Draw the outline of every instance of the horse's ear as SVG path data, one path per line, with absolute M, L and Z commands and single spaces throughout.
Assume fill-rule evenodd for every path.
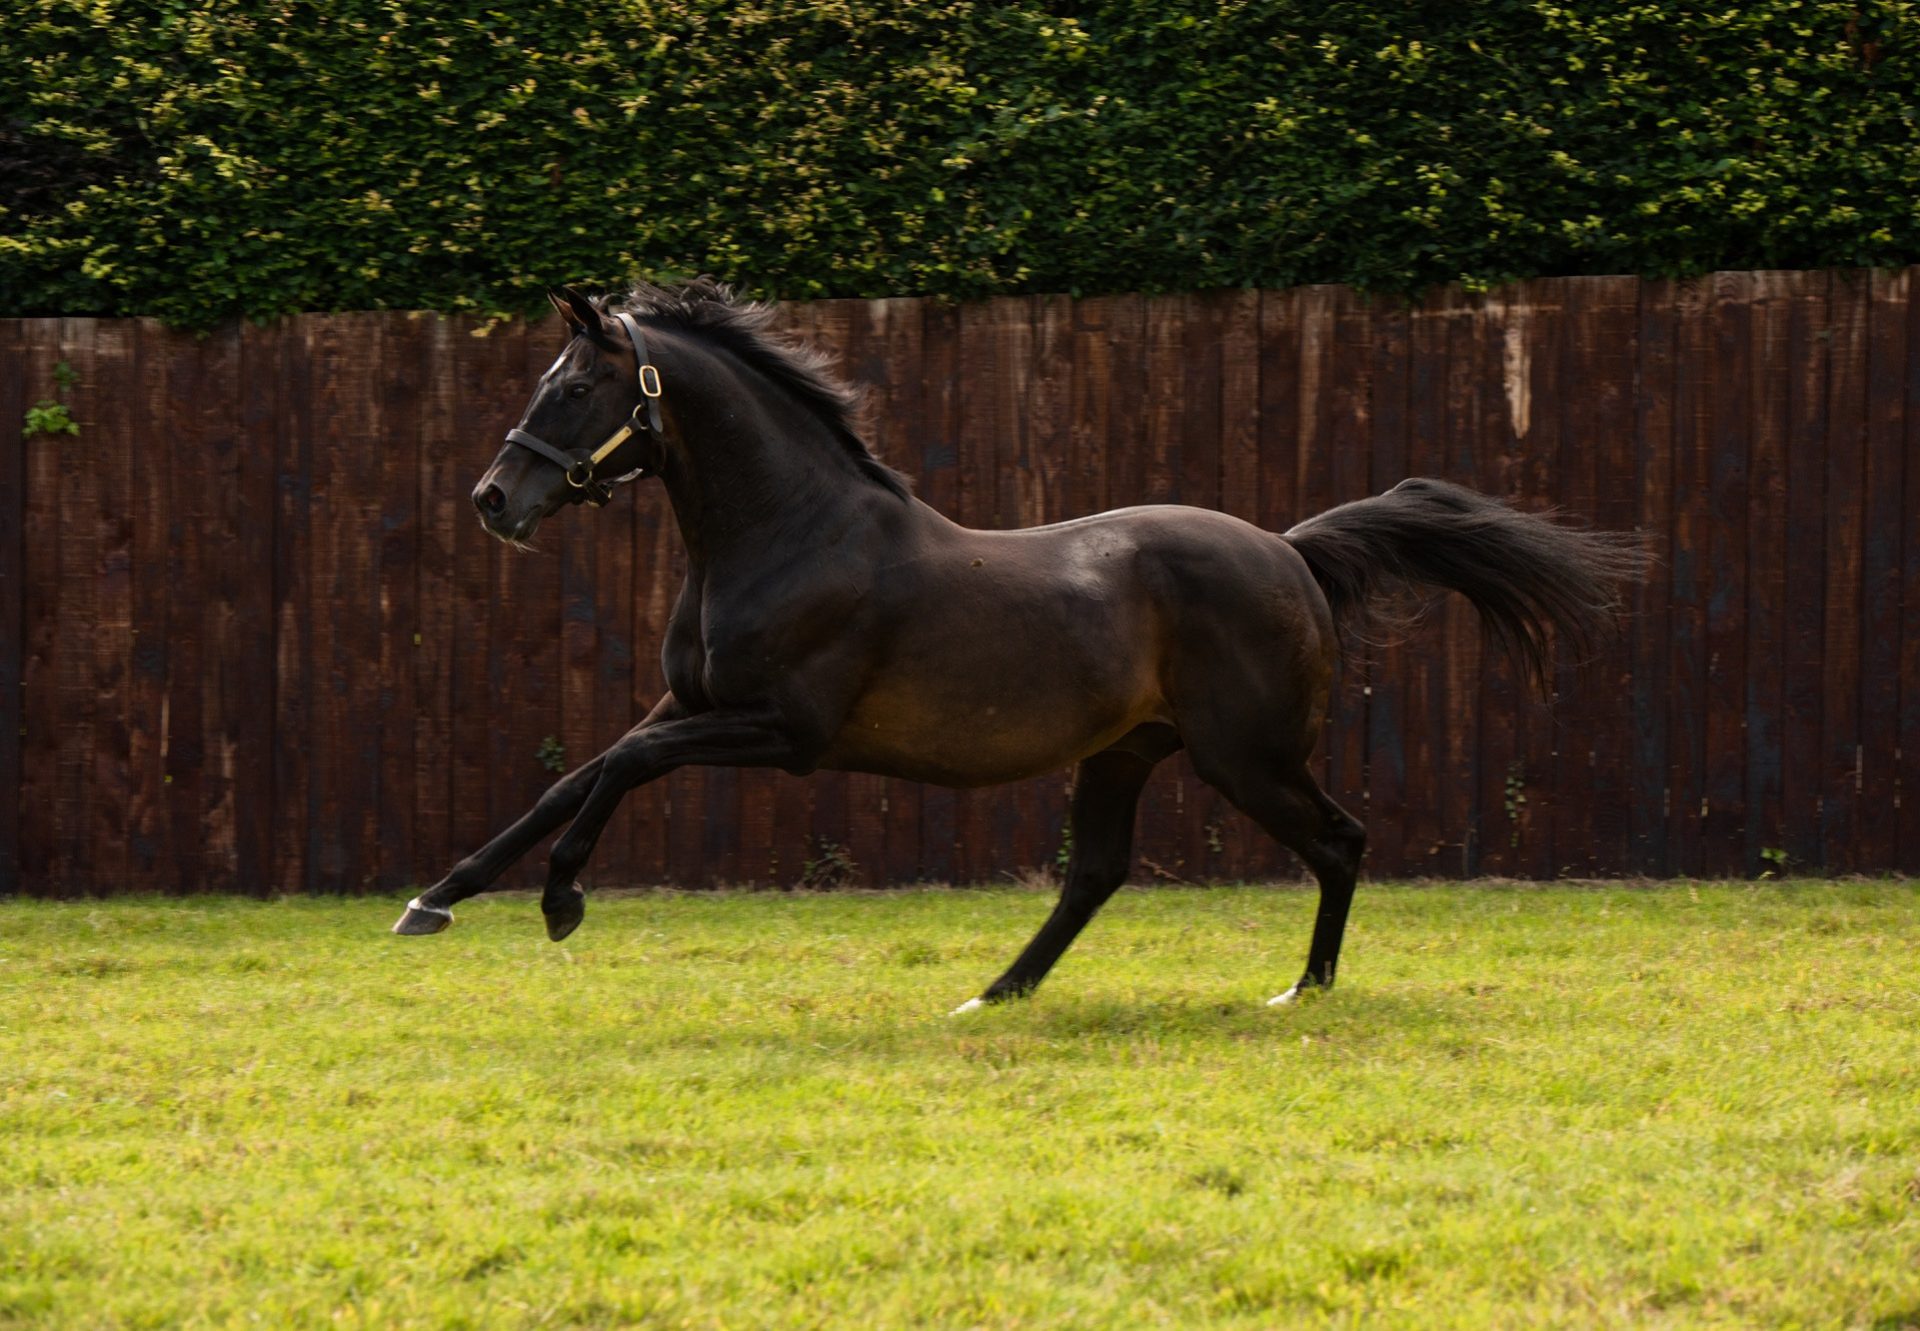
M 569 327 L 576 332 L 585 334 L 597 342 L 603 342 L 607 340 L 601 315 L 588 298 L 571 287 L 547 287 L 548 299 Z

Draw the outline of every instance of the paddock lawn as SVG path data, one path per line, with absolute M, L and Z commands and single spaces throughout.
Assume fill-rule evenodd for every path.
M 1338 992 L 1291 1009 L 1262 1005 L 1298 974 L 1314 900 L 1301 888 L 1125 890 L 1030 1003 L 947 1017 L 1010 959 L 1049 906 L 1032 890 L 598 896 L 567 945 L 547 944 L 530 897 L 482 898 L 436 939 L 388 937 L 397 899 L 0 904 L 0 1326 L 1062 1327 L 1920 1325 L 1920 882 L 1362 886 Z

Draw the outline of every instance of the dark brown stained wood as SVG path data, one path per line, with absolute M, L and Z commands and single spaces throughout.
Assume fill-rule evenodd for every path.
M 563 745 L 563 766 L 575 766 L 583 756 L 565 748 L 561 733 L 564 702 L 562 696 L 563 554 L 568 539 L 590 539 L 595 512 L 580 507 L 566 509 L 544 523 L 531 553 L 500 545 L 494 571 L 494 649 L 490 662 L 495 822 L 490 834 L 526 813 L 557 777 L 539 756 L 550 740 Z M 499 340 L 500 373 L 485 403 L 473 418 L 480 438 L 469 445 L 468 462 L 458 473 L 457 488 L 469 494 L 495 453 L 503 435 L 523 414 L 535 380 L 559 352 L 559 340 L 549 331 L 536 348 L 529 329 L 520 323 L 499 326 L 488 340 Z M 545 884 L 546 862 L 544 846 L 529 854 L 516 871 L 516 879 L 529 888 Z
M 1827 427 L 1827 530 L 1823 668 L 1823 788 L 1821 821 L 1824 867 L 1833 872 L 1853 872 L 1859 868 L 1863 753 L 1860 719 L 1864 476 L 1865 464 L 1867 316 L 1870 292 L 1867 272 L 1836 272 L 1830 290 L 1828 355 L 1830 363 Z
M 1669 668 L 1668 597 L 1672 566 L 1673 415 L 1679 290 L 1672 280 L 1644 284 L 1639 307 L 1634 403 L 1635 528 L 1644 535 L 1653 559 L 1646 576 L 1629 593 L 1631 703 L 1630 784 L 1635 793 L 1629 824 L 1630 871 L 1659 877 L 1671 872 L 1667 829 L 1669 804 L 1667 673 Z
M 201 346 L 199 458 L 195 474 L 205 489 L 196 506 L 201 515 L 199 580 L 203 593 L 199 609 L 202 673 L 192 684 L 200 692 L 202 875 L 197 890 L 258 891 L 241 877 L 239 859 L 238 806 L 241 799 L 240 718 L 234 714 L 259 667 L 248 658 L 240 621 L 244 582 L 242 530 L 246 522 L 242 499 L 245 458 L 241 417 L 243 328 L 230 323 L 209 336 Z M 370 688 L 377 683 L 373 657 L 362 658 L 360 669 Z M 364 466 L 369 459 L 362 453 L 355 458 Z
M 605 750 L 616 737 L 601 709 L 602 658 L 607 649 L 607 609 L 601 602 L 602 571 L 617 561 L 604 558 L 607 549 L 620 550 L 620 516 L 630 512 L 628 495 L 618 492 L 604 508 L 569 508 L 550 521 L 538 542 L 542 552 L 537 557 L 557 564 L 559 607 L 558 709 L 551 731 L 563 749 L 562 769 L 572 771 Z M 570 335 L 556 315 L 532 321 L 527 330 L 524 392 L 529 399 L 536 384 L 563 349 Z M 627 814 L 624 808 L 607 824 L 587 872 L 593 885 L 624 885 L 628 880 L 626 869 Z M 623 681 L 618 696 L 623 714 L 629 704 L 629 690 Z M 560 779 L 561 772 L 546 770 L 539 779 L 544 785 Z
M 236 390 L 238 438 L 231 476 L 233 523 L 230 552 L 236 578 L 229 635 L 231 659 L 240 671 L 224 709 L 226 758 L 233 775 L 234 867 L 240 891 L 266 897 L 278 891 L 273 855 L 274 779 L 274 694 L 262 684 L 275 672 L 274 544 L 278 439 L 283 406 L 281 351 L 286 321 L 240 328 L 240 360 Z M 409 486 L 403 500 L 411 522 L 415 498 Z M 405 772 L 396 788 L 410 794 L 412 773 Z M 414 551 L 407 550 L 404 567 L 411 583 Z M 410 440 L 401 450 L 404 465 L 412 466 Z
M 72 416 L 82 431 L 78 437 L 58 436 L 52 440 L 62 464 L 59 536 L 61 573 L 58 593 L 55 703 L 59 709 L 59 739 L 53 813 L 55 837 L 51 879 L 59 896 L 80 896 L 94 879 L 93 849 L 95 788 L 93 768 L 100 709 L 93 688 L 93 637 L 97 615 L 97 572 L 100 554 L 96 517 L 100 504 L 100 469 L 94 462 L 114 447 L 99 408 L 112 389 L 103 383 L 95 351 L 95 337 L 100 321 L 89 319 L 61 320 L 60 357 L 78 377 L 68 394 Z
M 1785 845 L 1781 721 L 1784 696 L 1786 573 L 1790 555 L 1787 521 L 1788 387 L 1789 317 L 1793 274 L 1765 272 L 1753 274 L 1752 305 L 1749 317 L 1749 461 L 1745 549 L 1748 598 L 1744 716 L 1746 816 L 1744 863 L 1749 874 L 1769 868 L 1762 852 Z
M 1481 659 L 1476 617 L 1457 597 L 1403 645 L 1374 649 L 1359 695 L 1341 694 L 1325 739 L 1328 786 L 1371 826 L 1371 874 L 1761 872 L 1785 856 L 1794 871 L 1920 869 L 1920 835 L 1906 826 L 1920 778 L 1920 327 L 1911 274 L 1732 273 L 1689 285 L 1628 279 L 1542 279 L 1478 298 L 1442 291 L 1408 310 L 1333 288 L 1181 297 L 1023 298 L 962 308 L 903 299 L 788 308 L 786 323 L 831 347 L 872 391 L 861 428 L 939 510 L 980 526 L 1030 525 L 1160 499 L 1222 508 L 1273 531 L 1412 474 L 1444 476 L 1610 529 L 1642 528 L 1661 562 L 1633 599 L 1625 640 L 1557 673 L 1554 713 L 1523 702 L 1514 673 Z M 552 351 L 555 331 L 396 315 L 310 316 L 198 338 L 139 321 L 0 321 L 0 419 L 51 393 L 56 360 L 74 363 L 79 439 L 0 439 L 0 689 L 19 716 L 0 738 L 0 891 L 389 890 L 430 882 L 526 808 L 553 779 L 534 756 L 549 733 L 580 763 L 632 726 L 663 689 L 657 657 L 685 558 L 659 486 L 631 486 L 606 510 L 557 517 L 534 556 L 504 550 L 473 522 L 468 492 Z M 871 883 L 989 879 L 1052 865 L 1064 835 L 1064 776 L 963 795 L 874 778 L 688 771 L 633 794 L 602 840 L 593 882 L 795 881 L 828 841 Z M 1142 810 L 1140 881 L 1296 873 L 1290 858 L 1198 782 L 1183 757 L 1159 773 Z M 540 883 L 544 849 L 507 882 Z M 1508 818 L 1509 774 L 1528 803 Z
M 1920 874 L 1920 295 L 1910 294 L 1915 270 L 1907 269 L 1910 293 L 1905 382 L 1905 458 L 1901 592 L 1902 613 L 1900 670 L 1899 768 L 1896 789 L 1899 828 L 1896 867 L 1905 874 Z
M 1559 288 L 1545 280 L 1508 286 L 1485 297 L 1486 319 L 1474 321 L 1473 355 L 1478 358 L 1480 393 L 1475 487 L 1526 510 L 1546 506 L 1559 463 L 1559 353 L 1563 335 Z M 1463 719 L 1478 741 L 1478 801 L 1483 826 L 1476 848 L 1477 871 L 1498 876 L 1525 876 L 1530 868 L 1550 873 L 1552 756 L 1550 715 L 1534 712 L 1511 660 L 1498 652 L 1485 655 L 1475 695 L 1467 699 Z
M 1825 273 L 1801 273 L 1788 280 L 1786 512 L 1788 558 L 1785 571 L 1785 659 L 1783 685 L 1782 755 L 1783 843 L 1790 867 L 1822 864 L 1821 815 L 1824 788 L 1822 749 L 1826 574 L 1826 451 L 1830 277 Z
M 167 334 L 166 412 L 163 426 L 170 438 L 170 488 L 163 516 L 165 539 L 163 565 L 173 589 L 167 621 L 168 665 L 161 743 L 167 811 L 173 847 L 171 891 L 202 891 L 224 877 L 222 858 L 208 840 L 205 731 L 203 701 L 212 660 L 204 629 L 210 602 L 201 551 L 208 536 L 211 478 L 208 454 L 209 428 L 219 429 L 218 415 L 209 402 L 218 393 L 216 377 L 205 372 L 211 345 L 183 332 Z M 214 353 L 216 375 L 221 353 Z
M 1705 620 L 1707 656 L 1701 871 L 1718 877 L 1744 871 L 1747 815 L 1745 795 L 1746 567 L 1751 378 L 1749 364 L 1752 278 L 1746 273 L 1717 273 L 1713 279 L 1713 381 L 1708 464 L 1708 519 L 1705 536 Z
M 1435 613 L 1383 653 L 1401 684 L 1405 783 L 1399 810 L 1380 809 L 1373 821 L 1392 819 L 1398 824 L 1401 852 L 1400 871 L 1421 877 L 1447 872 L 1443 845 L 1448 832 L 1441 824 L 1445 778 L 1442 767 L 1440 699 L 1446 685 L 1441 613 Z M 1445 475 L 1445 420 L 1450 322 L 1448 307 L 1439 296 L 1430 296 L 1409 308 L 1405 472 L 1408 476 Z M 1383 864 L 1374 872 L 1389 873 Z
M 22 711 L 8 720 L 19 727 L 23 765 L 20 793 L 20 855 L 26 888 L 36 896 L 67 895 L 67 867 L 63 861 L 61 768 L 67 734 L 62 711 L 63 646 L 62 583 L 72 575 L 73 554 L 62 539 L 63 488 L 70 437 L 38 433 L 22 437 L 24 479 L 23 512 Z M 44 402 L 64 403 L 77 416 L 74 390 L 60 392 L 54 373 L 69 353 L 59 318 L 21 320 L 23 333 L 19 367 L 29 407 Z
M 272 839 L 274 891 L 291 893 L 310 890 L 307 856 L 312 764 L 318 756 L 311 691 L 313 594 L 308 552 L 311 540 L 313 443 L 311 409 L 313 319 L 294 319 L 283 329 L 279 376 L 279 414 L 274 457 L 273 612 L 274 619 Z M 136 652 L 136 680 L 151 670 L 157 692 L 168 672 L 165 639 L 168 589 L 155 583 L 151 573 L 161 567 L 154 552 L 164 549 L 165 490 L 150 491 L 136 520 L 135 627 L 141 646 Z M 157 386 L 167 348 L 156 326 L 145 325 L 142 334 L 143 378 Z M 158 771 L 163 747 L 157 738 L 148 750 Z M 134 852 L 136 862 L 142 854 L 142 831 L 136 818 Z M 140 771 L 141 731 L 135 727 L 136 772 Z M 165 836 L 158 827 L 148 836 Z M 152 623 L 152 637 L 143 615 Z
M 1407 713 L 1406 652 L 1385 647 L 1373 650 L 1368 672 L 1367 741 L 1367 802 L 1364 810 L 1351 810 L 1367 824 L 1369 839 L 1365 870 L 1374 878 L 1406 874 Z M 1373 307 L 1372 359 L 1369 371 L 1369 487 L 1378 494 L 1407 477 L 1411 376 L 1410 313 L 1404 302 L 1383 299 Z
M 377 855 L 376 813 L 380 762 L 378 712 L 371 663 L 378 661 L 379 589 L 375 536 L 379 521 L 377 443 L 382 437 L 381 403 L 368 392 L 386 358 L 384 327 L 378 315 L 333 315 L 318 328 L 312 349 L 313 477 L 313 539 L 309 552 L 311 586 L 316 597 L 312 621 L 314 668 L 312 687 L 314 736 L 319 742 L 311 778 L 308 868 L 310 887 L 319 892 L 358 892 L 369 885 Z
M 1711 464 L 1716 344 L 1714 333 L 1713 285 L 1709 278 L 1683 283 L 1677 304 L 1676 375 L 1673 424 L 1674 472 L 1673 546 L 1670 567 L 1670 658 L 1668 680 L 1670 792 L 1669 843 L 1672 870 L 1685 875 L 1700 875 L 1704 861 L 1702 842 L 1706 777 L 1705 726 L 1708 675 L 1707 602 L 1711 589 L 1708 551 L 1711 510 Z
M 486 327 L 476 320 L 461 318 L 447 321 L 456 366 L 450 465 L 435 476 L 447 482 L 446 502 L 452 510 L 454 602 L 449 666 L 452 766 L 450 788 L 452 852 L 433 872 L 435 877 L 480 846 L 518 812 L 496 806 L 491 734 L 499 723 L 489 664 L 507 649 L 507 608 L 494 606 L 494 565 L 514 553 L 499 545 L 462 506 L 471 502 L 463 491 L 474 483 L 473 463 L 495 434 L 481 423 L 498 420 L 501 408 L 492 402 L 496 382 L 505 368 L 497 338 L 478 336 Z M 526 885 L 531 877 L 525 872 L 508 876 L 513 885 Z M 502 619 L 496 637 L 495 612 Z
M 427 341 L 419 335 L 419 317 L 390 312 L 379 319 L 386 355 L 370 388 L 381 397 L 380 430 L 365 459 L 378 479 L 378 540 L 373 552 L 377 582 L 377 673 L 373 719 L 379 738 L 374 831 L 377 849 L 372 882 L 384 892 L 415 882 L 418 856 L 414 845 L 415 700 L 414 637 L 418 630 L 419 455 Z
M 412 878 L 421 885 L 431 885 L 475 846 L 461 844 L 455 830 L 455 808 L 460 795 L 485 798 L 475 791 L 458 792 L 454 785 L 454 649 L 456 593 L 455 556 L 457 523 L 476 528 L 469 502 L 456 485 L 464 450 L 472 442 L 462 423 L 459 355 L 463 333 L 456 320 L 428 314 L 413 326 L 424 353 L 417 453 L 416 627 L 411 649 L 414 706 L 414 779 L 411 787 L 416 854 Z
M 22 731 L 19 851 L 23 885 L 33 895 L 59 895 L 64 889 L 56 864 L 56 786 L 59 749 L 66 738 L 60 706 L 60 587 L 63 574 L 61 530 L 62 451 L 70 437 L 40 434 L 24 438 L 23 570 L 21 713 L 16 723 Z M 59 399 L 53 372 L 62 355 L 60 321 L 56 319 L 20 320 L 18 362 L 26 404 Z
M 1589 513 L 1575 513 L 1605 532 L 1634 531 L 1639 500 L 1635 456 L 1635 403 L 1640 281 L 1627 276 L 1577 279 L 1581 340 L 1569 345 L 1576 358 L 1565 372 L 1568 404 L 1585 403 L 1584 421 L 1590 431 L 1594 471 L 1593 507 Z M 1631 779 L 1632 737 L 1630 622 L 1599 644 L 1593 659 L 1578 670 L 1586 730 L 1574 766 L 1585 763 L 1590 822 L 1585 854 L 1586 872 L 1612 877 L 1630 873 L 1632 808 L 1638 798 Z M 1561 790 L 1562 803 L 1582 798 L 1582 790 Z M 1562 852 L 1579 848 L 1556 844 Z
M 925 385 L 922 380 L 924 302 L 904 297 L 870 302 L 868 318 L 871 335 L 862 369 L 875 395 L 870 415 L 874 423 L 871 442 L 882 460 L 912 478 L 918 470 L 925 441 Z M 883 782 L 885 834 L 885 857 L 880 880 L 896 884 L 916 881 L 924 876 L 920 847 L 923 787 L 918 783 L 890 778 Z
M 1348 287 L 1332 288 L 1330 339 L 1324 377 L 1322 436 L 1331 446 L 1329 507 L 1366 498 L 1370 493 L 1371 425 L 1369 415 L 1371 348 L 1371 309 L 1363 297 Z M 1369 651 L 1346 651 L 1335 676 L 1328 717 L 1329 734 L 1324 744 L 1328 759 L 1328 793 L 1345 809 L 1364 816 L 1366 809 L 1366 749 L 1368 730 Z
M 917 430 L 918 440 L 908 439 L 909 447 L 918 447 L 920 457 L 919 494 L 935 509 L 956 521 L 961 515 L 959 458 L 960 416 L 965 399 L 961 386 L 961 324 L 959 307 L 938 303 L 926 303 L 921 321 L 918 414 L 909 427 Z M 956 847 L 960 833 L 961 796 L 955 791 L 929 786 L 922 791 L 920 809 L 920 872 L 931 882 L 953 882 L 961 879 Z M 794 786 L 803 787 L 805 783 L 789 778 Z
M 21 677 L 24 665 L 26 576 L 24 533 L 26 470 L 24 433 L 7 423 L 22 421 L 31 402 L 24 376 L 27 358 L 22 344 L 23 322 L 0 319 L 0 424 L 9 428 L 0 428 L 0 896 L 10 896 L 23 890 L 20 861 L 22 750 L 26 731 Z
M 1481 634 L 1476 613 L 1463 597 L 1449 596 L 1439 612 L 1442 668 L 1429 719 L 1438 758 L 1441 821 L 1436 847 L 1441 852 L 1433 871 L 1448 876 L 1469 876 L 1479 871 L 1479 855 L 1490 825 L 1479 803 L 1479 748 L 1476 732 L 1476 699 L 1482 667 Z M 1448 334 L 1443 413 L 1438 437 L 1445 441 L 1443 451 L 1422 474 L 1436 475 L 1479 489 L 1492 483 L 1480 474 L 1479 455 L 1483 411 L 1502 409 L 1500 385 L 1485 386 L 1483 379 L 1493 315 L 1484 298 L 1447 293 L 1440 297 Z
M 93 620 L 87 627 L 91 659 L 86 668 L 95 713 L 93 751 L 87 758 L 92 811 L 80 890 L 99 893 L 123 892 L 128 880 L 128 809 L 133 787 L 128 757 L 127 688 L 132 644 L 131 565 L 131 500 L 134 454 L 141 441 L 138 417 L 144 405 L 138 392 L 134 325 L 125 320 L 100 320 L 92 327 L 92 386 L 82 424 L 83 463 L 94 472 L 95 509 L 90 514 L 69 509 L 71 524 L 92 523 L 95 563 L 86 575 L 93 584 Z M 0 424 L 14 419 L 0 415 Z
M 1071 398 L 1069 410 L 1069 458 L 1065 482 L 1067 507 L 1074 516 L 1084 516 L 1108 510 L 1108 471 L 1112 454 L 1107 442 L 1111 428 L 1113 371 L 1110 321 L 1115 297 L 1095 297 L 1074 302 L 1071 341 Z
M 1577 748 L 1583 719 L 1577 695 L 1578 671 L 1560 663 L 1550 672 L 1545 700 L 1525 679 L 1523 670 L 1502 652 L 1483 655 L 1483 678 L 1499 681 L 1506 691 L 1482 688 L 1483 728 L 1502 712 L 1512 717 L 1518 747 L 1520 784 L 1513 790 L 1488 791 L 1488 760 L 1482 757 L 1482 818 L 1497 809 L 1509 828 L 1521 834 L 1508 872 L 1531 878 L 1549 878 L 1568 872 L 1558 842 L 1563 831 L 1577 844 L 1588 839 L 1589 800 L 1562 798 L 1562 782 L 1585 785 L 1584 752 L 1579 770 L 1570 773 L 1565 747 L 1570 739 Z M 1515 429 L 1516 404 L 1526 407 L 1530 434 L 1514 448 L 1513 498 L 1527 511 L 1565 508 L 1582 521 L 1590 521 L 1593 485 L 1593 449 L 1576 440 L 1564 410 L 1569 395 L 1579 391 L 1566 374 L 1574 313 L 1569 306 L 1577 279 L 1545 278 L 1522 285 L 1534 303 L 1533 349 L 1529 354 L 1531 390 L 1524 404 L 1509 399 L 1494 406 L 1495 434 Z M 1499 354 L 1503 379 L 1513 338 L 1504 329 Z M 1489 832 L 1485 840 L 1490 847 L 1497 838 Z
M 1861 548 L 1862 596 L 1857 841 L 1858 866 L 1868 870 L 1886 868 L 1895 862 L 1900 817 L 1896 808 L 1901 632 L 1901 557 L 1905 470 L 1914 464 L 1906 455 L 1905 410 L 1910 271 L 1869 273 L 1868 344 L 1866 350 L 1867 425 Z

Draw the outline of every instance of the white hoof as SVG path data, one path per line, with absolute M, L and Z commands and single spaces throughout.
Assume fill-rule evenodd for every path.
M 1268 1000 L 1266 1005 L 1270 1007 L 1290 1005 L 1296 1002 L 1299 996 L 1299 986 L 1297 985 L 1282 993 Z
M 951 1011 L 950 1016 L 960 1016 L 983 1008 L 987 1005 L 982 998 L 976 996 Z

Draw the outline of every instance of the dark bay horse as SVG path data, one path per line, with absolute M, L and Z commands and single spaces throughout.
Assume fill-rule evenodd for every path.
M 1341 631 L 1412 595 L 1459 591 L 1476 606 L 1491 637 L 1543 680 L 1554 635 L 1580 644 L 1611 622 L 1619 585 L 1640 567 L 1634 538 L 1567 528 L 1441 480 L 1413 479 L 1275 534 L 1218 512 L 1174 506 L 1132 508 L 1029 530 L 963 529 L 915 498 L 852 432 L 850 395 L 817 357 L 770 334 L 771 311 L 706 282 L 594 300 L 567 289 L 550 293 L 571 335 L 472 496 L 483 525 L 499 538 L 520 543 L 567 504 L 606 502 L 614 483 L 654 475 L 665 485 L 690 561 L 662 646 L 668 693 L 613 747 L 556 781 L 531 810 L 410 903 L 394 932 L 427 935 L 449 926 L 453 904 L 487 889 L 505 869 L 557 828 L 542 905 L 551 939 L 565 938 L 584 918 L 578 876 L 617 803 L 632 789 L 687 764 L 860 771 L 960 787 L 994 786 L 1078 764 L 1071 802 L 1072 855 L 1057 906 L 1025 950 L 969 1007 L 1031 992 L 1128 873 L 1137 799 L 1156 763 L 1184 747 L 1199 775 L 1312 868 L 1321 893 L 1304 975 L 1275 1002 L 1333 982 L 1366 833 L 1317 786 L 1308 766 L 1323 725 Z

